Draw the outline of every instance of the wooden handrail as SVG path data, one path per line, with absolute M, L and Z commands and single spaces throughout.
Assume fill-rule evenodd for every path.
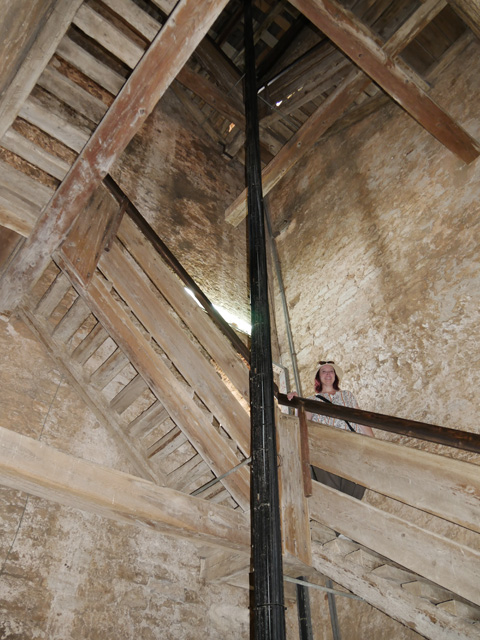
M 303 407 L 306 411 L 368 426 L 381 430 L 440 444 L 480 454 L 480 434 L 453 429 L 373 412 L 326 403 L 296 396 L 289 400 L 286 394 L 277 393 L 276 397 L 279 404 L 295 408 Z
M 224 334 L 241 357 L 249 364 L 250 362 L 250 350 L 242 341 L 231 327 L 218 312 L 208 298 L 172 253 L 136 207 L 128 198 L 117 183 L 113 179 L 109 174 L 104 179 L 104 183 L 119 203 L 123 202 L 127 199 L 126 212 L 139 228 L 145 236 L 152 244 L 165 261 L 188 288 L 192 290 L 196 297 L 212 320 L 216 325 Z

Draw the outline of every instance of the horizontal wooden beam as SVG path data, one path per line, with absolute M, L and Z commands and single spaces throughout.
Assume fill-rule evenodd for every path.
M 312 464 L 363 485 L 392 498 L 480 533 L 480 477 L 478 465 L 381 440 L 362 436 L 316 423 L 309 422 L 310 459 Z M 284 417 L 284 420 L 297 420 L 293 418 Z
M 16 260 L 4 274 L 0 283 L 0 306 L 2 310 L 13 309 L 27 291 L 39 278 L 48 264 L 52 254 L 66 236 L 71 226 L 95 189 L 141 126 L 226 4 L 227 0 L 205 0 L 200 3 L 195 0 L 180 0 L 158 35 L 140 61 L 82 151 L 41 217 L 32 233 L 24 245 Z
M 349 537 L 362 545 L 472 602 L 480 605 L 480 592 L 478 588 L 478 575 L 480 575 L 480 551 L 465 546 L 443 536 L 432 532 L 319 483 L 313 482 L 313 495 L 309 500 L 310 517 L 315 520 Z
M 248 553 L 250 542 L 250 526 L 247 514 L 186 495 L 168 488 L 158 486 L 144 479 L 99 465 L 61 452 L 38 441 L 0 426 L 0 483 L 8 487 L 71 507 L 94 513 L 116 521 L 155 530 L 164 534 L 186 539 L 199 544 L 208 544 Z

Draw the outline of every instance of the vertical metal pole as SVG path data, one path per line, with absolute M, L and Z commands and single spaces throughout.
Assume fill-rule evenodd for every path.
M 252 505 L 252 546 L 254 578 L 254 640 L 285 640 L 285 625 L 281 537 L 277 463 L 277 453 L 273 401 L 274 395 L 267 280 L 267 271 L 258 120 L 257 93 L 251 0 L 245 0 L 244 24 L 245 28 L 245 96 L 246 126 L 246 171 L 248 191 L 251 309 L 252 338 L 251 343 L 250 395 L 252 436 L 251 441 L 252 460 L 251 471 Z
M 297 597 L 297 611 L 299 627 L 299 636 L 300 640 L 313 640 L 313 633 L 311 619 L 311 614 L 309 594 L 307 587 L 298 584 L 296 585 Z M 304 580 L 303 576 L 299 576 L 298 580 Z

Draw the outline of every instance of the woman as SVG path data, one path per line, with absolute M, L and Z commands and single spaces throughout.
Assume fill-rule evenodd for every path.
M 320 361 L 314 380 L 315 395 L 308 397 L 316 400 L 346 407 L 358 408 L 355 398 L 350 391 L 340 389 L 340 377 L 342 373 L 341 368 L 332 361 Z M 312 466 L 312 477 L 322 483 L 361 500 L 365 491 L 365 487 L 329 472 Z M 370 427 L 353 423 L 330 417 L 306 412 L 306 417 L 312 421 L 333 426 L 337 428 L 352 431 L 373 437 L 373 432 Z M 291 393 L 287 395 L 290 399 L 297 393 Z

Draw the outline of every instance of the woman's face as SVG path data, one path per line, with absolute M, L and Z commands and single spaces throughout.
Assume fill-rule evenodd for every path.
M 323 386 L 332 387 L 335 380 L 335 372 L 334 368 L 330 365 L 325 365 L 320 368 L 320 380 Z

